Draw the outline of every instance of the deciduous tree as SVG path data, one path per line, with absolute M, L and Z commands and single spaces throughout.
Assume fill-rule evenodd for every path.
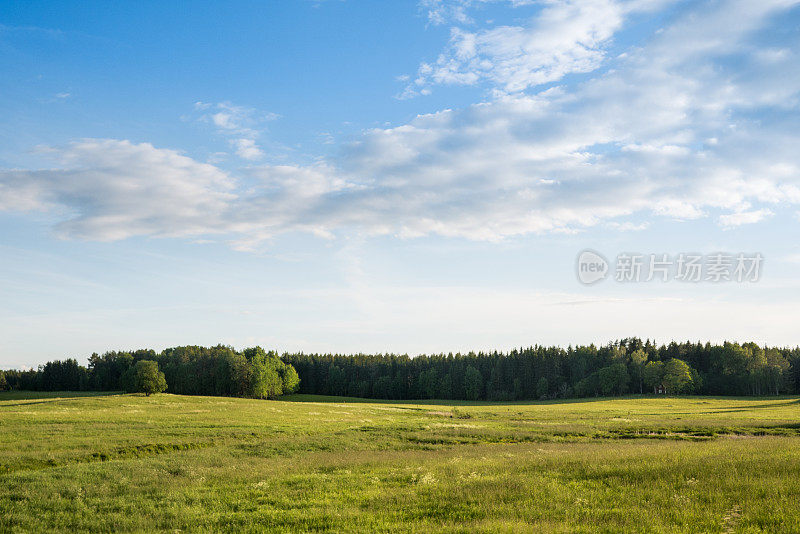
M 691 391 L 692 387 L 692 375 L 690 366 L 682 360 L 674 358 L 664 363 L 663 370 L 663 379 L 664 385 L 668 393 L 673 394 L 685 393 Z
M 135 364 L 134 380 L 136 392 L 144 392 L 146 396 L 156 393 L 164 392 L 167 388 L 167 385 L 164 373 L 160 371 L 157 361 L 147 360 L 140 360 Z

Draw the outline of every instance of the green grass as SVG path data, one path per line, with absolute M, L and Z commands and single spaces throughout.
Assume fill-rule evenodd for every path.
M 231 531 L 556 532 L 800 532 L 800 398 L 641 398 L 509 403 L 429 402 L 380 402 L 298 395 L 279 402 L 209 397 L 0 393 L 0 531 Z

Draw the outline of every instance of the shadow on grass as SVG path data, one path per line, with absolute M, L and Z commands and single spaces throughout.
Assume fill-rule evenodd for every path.
M 84 392 L 78 391 L 58 391 L 54 392 L 46 391 L 6 391 L 0 393 L 0 408 L 23 405 L 29 405 L 47 403 L 57 401 L 72 400 L 89 397 L 100 397 L 120 395 L 123 393 L 118 391 L 110 392 L 106 392 L 88 391 Z M 24 402 L 7 403 L 4 401 L 22 401 Z

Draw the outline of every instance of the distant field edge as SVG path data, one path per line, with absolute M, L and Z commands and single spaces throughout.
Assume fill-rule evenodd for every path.
M 519 400 L 497 401 L 480 400 L 476 401 L 445 399 L 384 399 L 308 394 L 293 394 L 279 397 L 273 400 L 288 402 L 347 403 L 394 404 L 465 406 L 539 405 L 574 404 L 620 400 L 665 400 L 670 399 L 696 401 L 732 400 L 745 401 L 793 401 L 800 404 L 800 397 L 796 395 L 765 396 L 671 395 L 636 394 L 617 396 L 538 400 Z M 125 393 L 121 391 L 40 391 L 14 390 L 0 392 L 0 401 L 95 397 L 128 395 L 145 396 L 140 393 Z M 173 394 L 167 392 L 160 394 L 178 397 L 203 397 L 220 398 L 215 396 Z M 221 397 L 225 398 L 243 398 L 241 397 Z

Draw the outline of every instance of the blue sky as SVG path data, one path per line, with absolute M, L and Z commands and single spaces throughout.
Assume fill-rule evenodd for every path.
M 300 1 L 169 4 L 161 2 L 2 2 L 0 13 L 0 367 L 34 366 L 51 358 L 86 357 L 94 351 L 197 344 L 262 345 L 280 350 L 428 352 L 508 348 L 533 344 L 601 343 L 630 335 L 666 340 L 734 340 L 796 345 L 800 284 L 800 151 L 800 4 L 789 0 L 687 2 L 663 0 L 424 0 L 420 2 Z M 618 283 L 612 277 L 588 287 L 575 278 L 576 256 L 587 247 L 613 260 L 618 254 L 761 253 L 764 271 L 755 283 Z

